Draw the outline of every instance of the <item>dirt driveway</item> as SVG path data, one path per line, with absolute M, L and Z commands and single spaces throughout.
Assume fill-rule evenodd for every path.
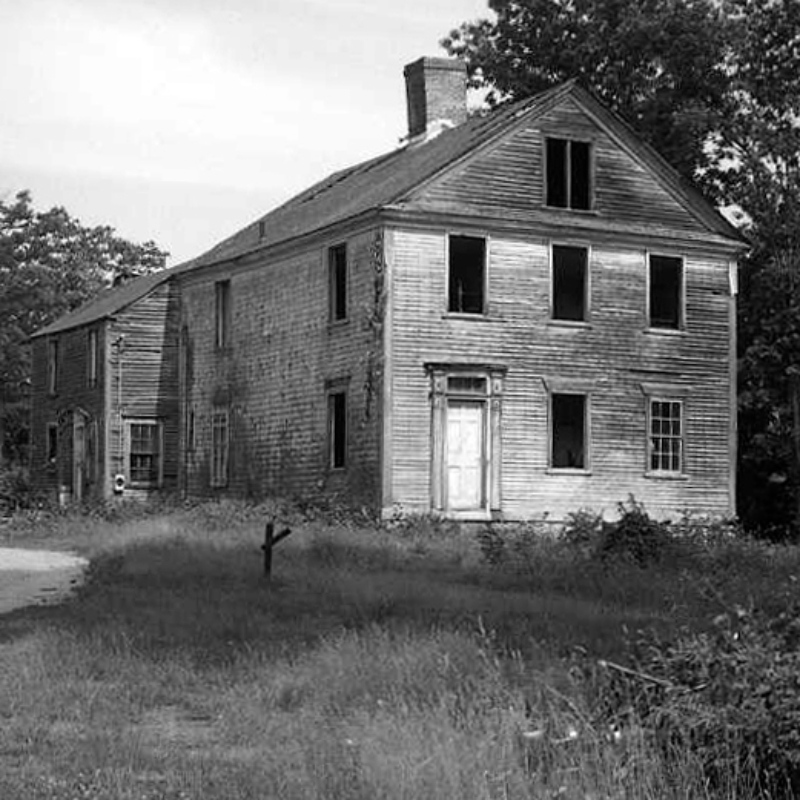
M 15 609 L 34 604 L 41 605 L 61 602 L 81 582 L 88 563 L 86 559 L 69 553 L 12 548 L 0 548 L 0 615 Z

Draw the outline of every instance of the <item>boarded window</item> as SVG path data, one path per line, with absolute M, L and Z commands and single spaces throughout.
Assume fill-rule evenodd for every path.
M 553 394 L 551 398 L 551 468 L 582 469 L 586 468 L 586 396 L 581 394 Z
M 552 249 L 552 272 L 553 318 L 559 320 L 582 321 L 587 318 L 587 272 L 588 254 L 586 248 L 579 247 L 554 245 Z
M 679 329 L 682 321 L 683 269 L 682 259 L 677 257 L 651 255 L 649 262 L 649 327 Z
M 212 412 L 211 469 L 211 487 L 225 487 L 228 483 L 229 457 L 229 415 L 227 409 L 219 409 Z
M 328 432 L 329 464 L 331 468 L 338 469 L 346 466 L 347 452 L 347 396 L 345 391 L 329 392 L 328 399 Z
M 87 337 L 87 382 L 89 387 L 96 387 L 98 376 L 98 353 L 99 339 L 97 329 L 93 328 L 88 330 Z
M 160 485 L 161 471 L 161 431 L 160 424 L 156 421 L 138 421 L 128 423 L 128 474 L 131 485 L 141 487 L 154 487 Z
M 48 366 L 47 381 L 48 393 L 52 395 L 56 394 L 58 387 L 59 355 L 59 341 L 55 339 L 48 340 Z
M 47 428 L 46 455 L 46 459 L 49 464 L 55 464 L 58 456 L 58 427 L 57 423 L 48 423 Z
M 215 343 L 217 348 L 224 348 L 230 346 L 231 306 L 231 299 L 230 280 L 224 280 L 215 282 Z
M 348 285 L 347 276 L 347 252 L 346 245 L 342 244 L 330 248 L 328 252 L 329 276 L 329 319 L 333 322 L 347 319 L 347 309 L 348 305 L 347 292 Z
M 486 243 L 484 238 L 468 236 L 453 235 L 449 237 L 449 252 L 448 311 L 455 313 L 483 314 L 485 310 L 485 269 Z
M 683 471 L 683 405 L 681 401 L 673 400 L 652 399 L 650 403 L 650 470 L 654 472 L 668 472 L 679 473 Z
M 592 200 L 591 173 L 591 144 L 587 142 L 553 138 L 546 138 L 546 204 L 553 207 L 586 210 L 590 209 Z

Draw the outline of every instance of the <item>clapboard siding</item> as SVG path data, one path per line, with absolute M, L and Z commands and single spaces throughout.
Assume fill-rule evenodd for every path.
M 185 401 L 185 414 L 194 412 L 196 447 L 185 455 L 185 489 L 191 495 L 225 494 L 255 497 L 302 497 L 334 496 L 349 504 L 377 504 L 380 493 L 380 374 L 383 352 L 381 323 L 376 316 L 376 267 L 382 267 L 382 252 L 377 230 L 342 235 L 298 250 L 285 258 L 262 258 L 244 269 L 224 264 L 205 276 L 188 279 L 183 296 L 184 339 L 191 358 Z M 347 391 L 348 453 L 346 469 L 334 470 L 328 466 L 327 391 L 334 385 Z M 328 322 L 328 247 L 343 243 L 347 245 L 349 277 L 347 322 Z M 230 460 L 227 487 L 211 487 L 211 416 L 216 408 L 228 408 L 230 416 Z M 230 347 L 220 351 L 214 344 L 214 282 L 227 279 L 231 281 L 232 339 Z
M 594 203 L 592 212 L 584 212 L 582 222 L 586 227 L 601 226 L 610 220 L 616 225 L 638 225 L 651 228 L 702 232 L 706 229 L 688 209 L 672 195 L 659 180 L 605 131 L 573 99 L 568 98 L 548 113 L 528 122 L 523 121 L 500 141 L 485 150 L 474 153 L 458 167 L 406 198 L 406 206 L 467 214 L 486 213 L 515 213 L 538 214 L 540 218 L 563 219 L 565 212 L 545 208 L 543 191 L 544 139 L 549 135 L 589 140 L 594 144 Z
M 430 507 L 431 445 L 430 441 L 431 387 L 424 365 L 429 362 L 493 364 L 507 367 L 502 406 L 502 509 L 508 517 L 550 516 L 557 519 L 582 506 L 610 512 L 631 493 L 655 513 L 668 516 L 685 508 L 722 514 L 733 510 L 729 484 L 730 446 L 730 351 L 728 261 L 685 254 L 686 288 L 686 327 L 681 333 L 647 331 L 647 252 L 642 247 L 595 245 L 590 246 L 591 316 L 585 328 L 550 322 L 549 237 L 490 238 L 488 313 L 485 318 L 464 319 L 446 315 L 446 230 L 417 231 L 397 229 L 392 236 L 392 279 L 391 392 L 393 412 L 391 443 L 392 503 L 422 510 Z M 548 468 L 548 381 L 556 379 L 590 393 L 590 475 L 549 473 Z M 646 477 L 646 399 L 642 384 L 667 384 L 685 396 L 686 476 L 678 479 Z

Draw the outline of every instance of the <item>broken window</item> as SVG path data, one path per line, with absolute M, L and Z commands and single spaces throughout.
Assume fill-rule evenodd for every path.
M 681 473 L 683 469 L 683 403 L 678 400 L 652 399 L 650 403 L 650 446 L 649 469 L 654 472 L 668 472 Z
M 656 255 L 650 255 L 649 264 L 649 327 L 676 329 L 680 328 L 682 319 L 683 269 L 682 258 Z
M 553 138 L 546 138 L 546 204 L 553 207 L 586 210 L 591 209 L 591 146 L 590 142 Z
M 551 468 L 586 469 L 586 396 L 581 394 L 559 394 L 553 393 L 551 397 Z
M 156 421 L 131 421 L 128 426 L 128 473 L 131 486 L 151 487 L 160 485 L 161 467 L 161 431 L 160 424 Z
M 454 313 L 485 314 L 485 267 L 486 243 L 484 238 L 452 234 L 449 238 L 449 257 L 448 310 Z
M 588 252 L 584 247 L 553 245 L 552 250 L 552 310 L 554 320 L 584 321 L 587 317 L 587 274 Z
M 59 354 L 59 341 L 56 339 L 50 339 L 48 342 L 48 375 L 47 379 L 48 393 L 55 396 L 58 388 Z
M 46 457 L 47 462 L 53 465 L 56 463 L 58 452 L 58 427 L 57 423 L 48 423 L 47 428 Z
M 328 436 L 329 464 L 331 468 L 338 469 L 346 466 L 347 448 L 347 396 L 345 391 L 329 392 L 328 399 Z
M 212 487 L 225 487 L 228 483 L 229 453 L 229 415 L 227 409 L 218 409 L 213 411 L 211 423 L 211 483 Z
M 333 322 L 347 319 L 347 256 L 346 245 L 342 244 L 329 249 L 328 253 L 329 273 L 329 320 Z
M 230 292 L 230 280 L 224 280 L 215 282 L 215 342 L 217 348 L 227 348 L 230 344 L 231 307 Z

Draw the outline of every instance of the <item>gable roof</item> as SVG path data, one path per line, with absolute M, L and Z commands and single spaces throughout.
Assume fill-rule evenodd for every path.
M 58 333 L 108 318 L 118 313 L 179 273 L 189 270 L 196 264 L 193 260 L 163 270 L 139 277 L 121 286 L 107 289 L 94 299 L 81 306 L 77 309 L 64 315 L 52 323 L 36 331 L 31 335 L 31 339 Z
M 207 265 L 234 258 L 314 232 L 358 216 L 396 203 L 413 190 L 471 154 L 478 148 L 503 135 L 522 118 L 531 120 L 541 116 L 567 97 L 572 97 L 662 179 L 666 184 L 713 233 L 739 241 L 742 235 L 715 210 L 707 200 L 651 147 L 645 143 L 626 122 L 609 110 L 590 93 L 571 80 L 529 98 L 503 106 L 486 115 L 475 115 L 459 126 L 446 130 L 430 141 L 409 143 L 404 147 L 332 174 L 221 242 L 196 260 L 196 266 Z

